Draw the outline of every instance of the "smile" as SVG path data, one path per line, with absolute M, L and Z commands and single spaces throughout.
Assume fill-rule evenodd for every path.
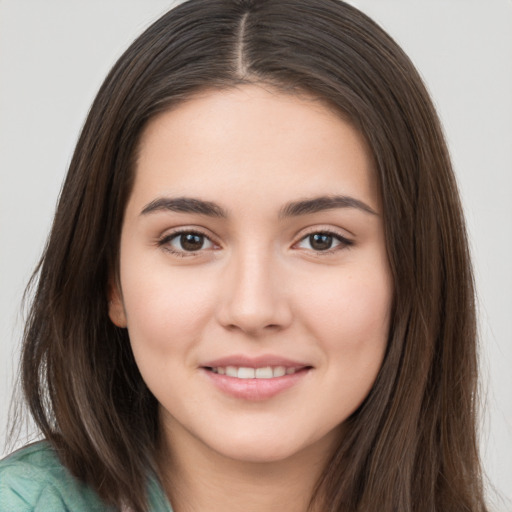
M 240 379 L 271 379 L 293 374 L 302 368 L 278 366 L 273 367 L 269 366 L 260 367 L 256 368 L 240 366 L 241 367 L 231 366 L 219 366 L 217 367 L 207 368 L 212 372 L 217 374 Z
M 306 379 L 313 369 L 312 366 L 278 357 L 264 356 L 253 359 L 241 356 L 234 356 L 213 361 L 201 367 L 203 373 L 214 386 L 223 394 L 233 398 L 248 401 L 264 401 L 293 388 Z

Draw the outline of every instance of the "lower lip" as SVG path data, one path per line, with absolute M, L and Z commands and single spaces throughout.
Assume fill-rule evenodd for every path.
M 311 368 L 305 368 L 293 374 L 267 379 L 241 379 L 215 373 L 206 369 L 203 369 L 207 376 L 214 384 L 219 389 L 224 393 L 229 395 L 235 398 L 252 401 L 260 401 L 269 399 L 292 387 L 301 381 L 309 372 Z

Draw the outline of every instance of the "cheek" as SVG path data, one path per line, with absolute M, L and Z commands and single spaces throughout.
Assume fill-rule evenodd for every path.
M 308 305 L 304 304 L 304 310 L 309 312 L 305 316 L 308 320 L 310 330 L 314 331 L 317 340 L 331 356 L 340 357 L 348 364 L 359 363 L 380 363 L 385 349 L 388 336 L 390 308 L 392 296 L 392 288 L 387 269 L 372 266 L 359 268 L 346 274 L 341 273 L 325 281 L 324 286 L 317 286 L 311 290 L 308 296 Z
M 211 280 L 206 280 L 201 286 L 201 275 L 190 275 L 186 272 L 173 272 L 171 268 L 163 266 L 148 266 L 146 270 L 139 267 L 137 272 L 130 272 L 130 268 L 125 268 L 121 278 L 123 285 L 123 296 L 127 319 L 127 325 L 134 352 L 144 353 L 144 357 L 156 358 L 182 349 L 198 340 L 201 332 L 211 315 L 212 299 Z
M 310 296 L 309 320 L 308 329 L 314 336 L 321 348 L 325 358 L 323 363 L 325 390 L 331 390 L 331 398 L 326 398 L 327 402 L 324 407 L 331 410 L 332 425 L 343 423 L 363 402 L 371 390 L 382 364 L 388 340 L 390 308 L 392 297 L 392 287 L 386 271 L 377 271 L 374 267 L 360 270 L 326 282 L 322 290 L 316 287 L 316 293 Z

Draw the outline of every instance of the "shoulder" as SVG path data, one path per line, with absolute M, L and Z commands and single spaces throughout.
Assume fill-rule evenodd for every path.
M 109 510 L 91 489 L 71 475 L 67 469 L 61 464 L 55 452 L 47 442 L 38 442 L 17 451 L 0 461 L 0 510 L 12 512 L 30 512 L 43 511 L 62 512 L 70 510 L 77 512 L 85 511 L 102 512 Z

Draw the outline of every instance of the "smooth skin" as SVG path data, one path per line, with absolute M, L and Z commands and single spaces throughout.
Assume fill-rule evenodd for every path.
M 204 92 L 151 120 L 141 138 L 134 187 L 126 208 L 121 237 L 119 284 L 111 286 L 110 317 L 115 324 L 128 329 L 135 359 L 145 382 L 159 402 L 162 439 L 160 462 L 166 489 L 176 512 L 243 510 L 247 512 L 305 510 L 319 474 L 343 432 L 343 422 L 365 401 L 381 366 L 388 338 L 392 285 L 385 244 L 381 205 L 372 159 L 363 138 L 347 121 L 314 97 L 286 94 L 265 86 L 245 85 L 227 90 Z M 216 386 L 206 364 L 221 357 L 281 357 L 307 366 L 293 386 L 267 399 L 235 397 Z M 301 212 L 289 204 L 309 201 Z

